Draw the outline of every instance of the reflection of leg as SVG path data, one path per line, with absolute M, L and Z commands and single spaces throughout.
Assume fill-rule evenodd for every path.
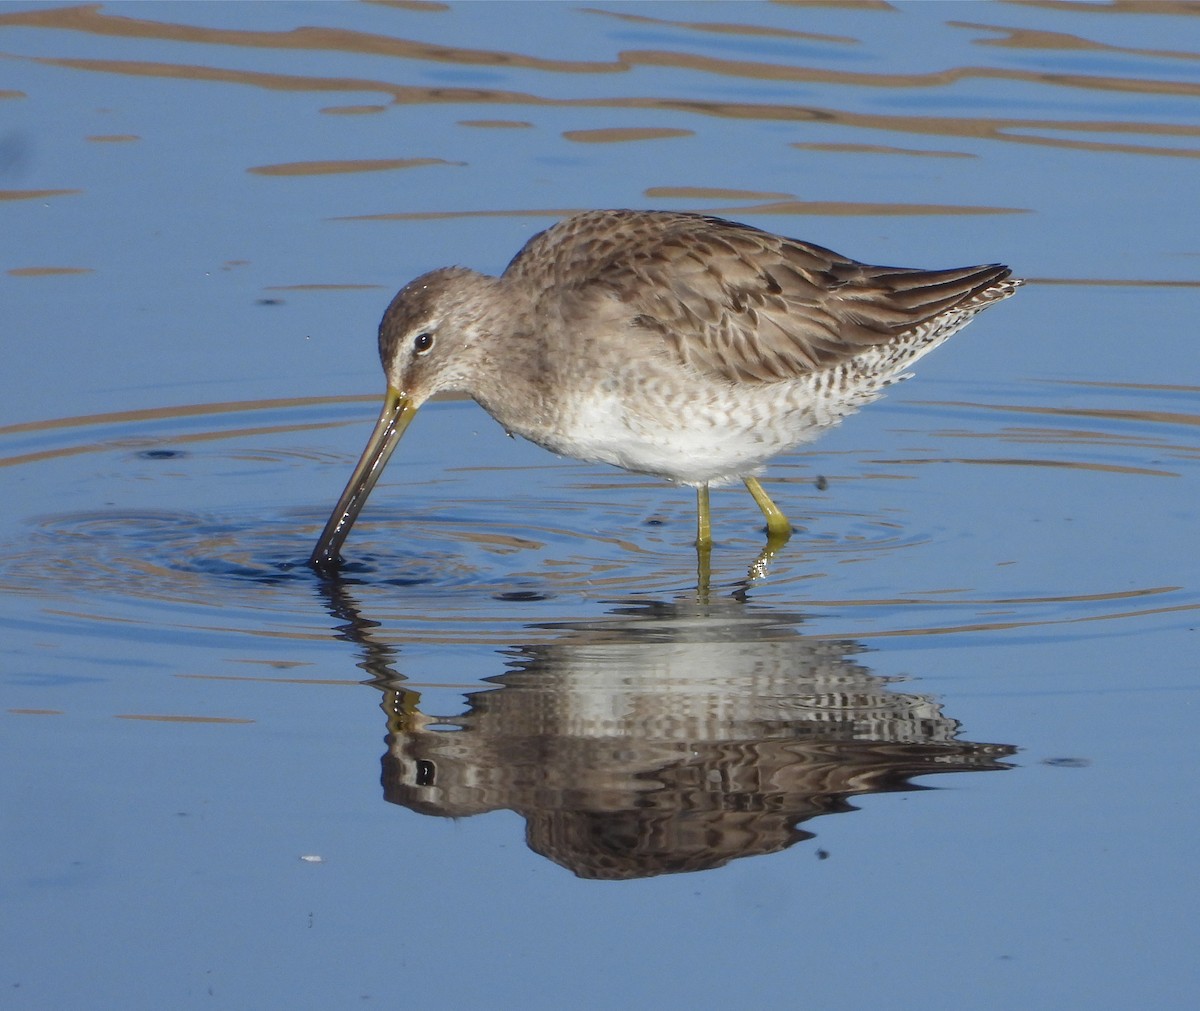
M 697 533 L 696 544 L 697 548 L 704 550 L 710 549 L 712 541 L 711 534 L 709 488 L 707 483 L 696 487 L 697 505 Z
M 697 544 L 697 600 L 702 603 L 708 604 L 711 581 L 711 545 L 701 545 Z
M 766 518 L 768 541 L 768 549 L 772 551 L 783 545 L 791 535 L 792 528 L 788 520 L 764 490 L 758 480 L 753 477 L 746 477 L 744 482 L 748 490 L 753 497 Z
M 773 541 L 768 539 L 767 544 L 763 547 L 754 561 L 748 569 L 747 576 L 750 581 L 757 580 L 766 577 L 769 573 L 770 564 L 776 556 L 778 549 L 785 542 L 781 541 Z

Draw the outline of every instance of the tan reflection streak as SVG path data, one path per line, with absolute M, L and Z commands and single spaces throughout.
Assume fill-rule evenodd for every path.
M 280 32 L 212 28 L 155 21 L 104 14 L 98 4 L 92 5 L 0 14 L 0 26 L 19 26 L 75 31 L 102 36 L 161 40 L 198 44 L 270 49 L 327 51 L 393 57 L 466 66 L 498 66 L 571 73 L 594 73 L 617 72 L 627 69 L 617 62 L 594 62 L 544 59 L 515 53 L 469 49 L 412 41 L 388 36 L 324 27 L 302 27 Z
M 1187 604 L 1174 606 L 1056 619 L 984 623 L 980 622 L 953 626 L 875 631 L 855 631 L 850 634 L 815 634 L 807 637 L 817 639 L 840 639 L 845 638 L 864 639 L 912 636 L 953 634 L 967 632 L 986 632 L 1045 627 L 1080 623 L 1144 617 L 1200 610 L 1200 605 Z
M 704 212 L 728 215 L 808 215 L 841 216 L 976 215 L 1032 213 L 1029 209 L 991 206 L 924 204 L 901 204 L 854 202 L 813 201 L 784 201 L 780 202 L 741 206 L 727 206 L 708 210 Z
M 562 135 L 567 140 L 584 143 L 612 143 L 688 137 L 695 136 L 695 131 L 686 129 L 666 128 L 602 128 L 594 129 L 564 131 Z
M 808 8 L 828 8 L 840 10 L 860 10 L 895 11 L 894 5 L 886 0 L 770 0 L 770 2 L 785 7 Z
M 476 128 L 499 128 L 503 129 L 514 128 L 533 128 L 533 123 L 526 121 L 510 120 L 488 119 L 480 119 L 476 120 L 459 120 L 457 125 Z
M 1184 157 L 1195 158 L 1200 157 L 1200 150 L 1164 147 L 1154 147 L 1143 145 L 1115 144 L 1107 142 L 1059 139 L 1029 135 L 1013 135 L 1007 139 L 1038 146 L 1055 147 L 1085 151 L 1150 155 L 1170 157 Z
M 279 631 L 254 627 L 216 626 L 188 623 L 158 623 L 157 627 L 190 631 L 208 632 L 271 640 L 286 640 L 290 642 L 327 643 L 329 636 L 328 632 Z M 61 617 L 89 623 L 123 625 L 143 625 L 139 619 L 125 618 L 100 613 L 53 608 L 46 608 L 43 613 L 55 617 Z M 492 636 L 497 645 L 505 645 L 502 641 Z M 127 717 L 132 718 L 152 718 L 148 717 Z
M 87 274 L 95 272 L 93 268 L 73 267 L 63 267 L 44 266 L 36 267 L 12 268 L 7 271 L 8 275 L 16 277 L 33 277 L 54 276 Z
M 263 290 L 270 291 L 350 291 L 373 290 L 383 288 L 386 286 L 375 284 L 365 284 L 312 283 L 302 284 L 266 286 Z
M 1124 383 L 1118 382 L 1070 380 L 1048 380 L 1051 384 L 1058 385 L 1080 386 L 1113 389 L 1128 389 L 1150 391 L 1185 392 L 1200 393 L 1200 386 L 1172 384 Z
M 365 3 L 398 9 L 418 12 L 437 13 L 447 12 L 452 9 L 449 4 L 432 0 L 364 0 Z
M 932 457 L 930 458 L 897 458 L 875 459 L 868 461 L 873 464 L 890 465 L 947 464 L 975 464 L 991 466 L 1012 466 L 1077 470 L 1138 476 L 1179 477 L 1177 472 L 1127 466 L 1070 461 L 1050 460 L 1027 458 L 992 458 Z
M 1072 417 L 1100 418 L 1118 421 L 1130 421 L 1146 423 L 1195 426 L 1200 425 L 1200 415 L 1187 414 L 1178 412 L 1123 410 L 1113 409 L 1063 408 L 1056 407 L 1004 405 L 947 401 L 919 401 L 920 404 L 1026 414 Z
M 955 606 L 1001 606 L 1043 604 L 1062 604 L 1119 601 L 1134 599 L 1181 591 L 1181 586 L 1162 586 L 1084 594 L 1055 595 L 1032 597 L 976 598 L 950 599 L 941 595 L 935 601 L 912 596 L 885 598 L 821 599 L 810 601 L 812 605 L 836 609 L 851 607 L 898 607 L 916 605 L 929 605 L 938 607 Z M 944 594 L 958 591 L 948 590 L 920 591 L 929 594 Z
M 85 191 L 77 189 L 45 189 L 43 190 L 0 190 L 0 201 L 13 200 L 33 200 L 66 195 L 78 195 Z
M 172 436 L 166 441 L 173 445 L 187 445 L 215 441 L 327 429 L 357 423 L 356 421 L 330 423 L 326 422 L 232 429 L 221 431 Z M 46 450 L 8 457 L 0 458 L 0 468 L 9 467 L 117 449 L 135 450 L 146 446 L 146 440 L 118 439 L 97 443 Z
M 784 121 L 816 121 L 867 129 L 878 129 L 919 134 L 968 137 L 1021 143 L 1056 144 L 1067 147 L 1085 143 L 1013 133 L 1017 130 L 1053 130 L 1188 137 L 1200 137 L 1200 126 L 1146 122 L 1002 119 L 863 114 L 812 107 L 763 105 L 743 103 L 691 103 L 664 99 L 663 104 L 684 111 L 693 111 L 726 118 L 777 119 Z M 1150 153 L 1196 154 L 1200 152 L 1169 148 L 1146 148 L 1127 145 L 1097 143 L 1098 149 Z M 628 102 L 642 104 L 649 100 L 633 99 Z
M 978 156 L 967 152 L 945 151 L 935 151 L 894 147 L 890 146 L 847 143 L 797 143 L 789 145 L 797 149 L 836 153 L 857 153 L 946 158 L 972 158 Z
M 362 684 L 360 680 L 338 679 L 318 679 L 254 676 L 210 675 L 203 674 L 176 674 L 175 677 L 185 679 L 196 679 L 210 681 L 224 681 L 323 686 L 358 686 Z
M 538 550 L 545 547 L 545 543 L 509 534 L 495 533 L 490 533 L 479 530 L 463 530 L 460 535 L 463 540 L 485 547 L 504 549 L 511 551 L 528 550 Z M 530 527 L 534 531 L 546 528 Z M 551 531 L 557 533 L 561 531 Z
M 1028 83 L 1106 91 L 1193 96 L 1200 96 L 1200 83 L 1192 82 L 1074 74 L 1044 71 L 1032 72 L 1009 68 L 980 66 L 954 67 L 932 72 L 903 74 L 850 71 L 761 63 L 666 51 L 623 51 L 619 55 L 622 62 L 631 66 L 656 66 L 748 79 L 888 88 L 919 88 L 942 87 L 971 79 L 1013 80 Z
M 769 26 L 711 22 L 692 22 L 669 20 L 623 12 L 608 11 L 594 8 L 579 8 L 580 12 L 608 17 L 629 22 L 659 25 L 712 33 L 799 39 L 844 44 L 859 44 L 859 40 L 852 37 L 813 33 Z
M 405 159 L 334 160 L 326 161 L 308 161 L 267 165 L 247 168 L 248 173 L 269 176 L 302 176 L 385 171 L 437 165 L 464 166 L 466 162 L 450 161 L 438 158 L 409 158 Z
M 1116 435 L 1111 432 L 1098 430 L 1026 427 L 1021 426 L 1013 427 L 1005 426 L 1000 431 L 984 433 L 969 430 L 953 429 L 936 430 L 928 433 L 941 438 L 969 440 L 984 440 L 1064 447 L 1069 444 L 1093 446 L 1153 449 L 1165 452 L 1173 452 L 1179 449 L 1173 444 L 1147 436 L 1134 434 Z
M 538 217 L 563 218 L 587 208 L 577 207 L 575 208 L 548 208 L 493 210 L 447 211 L 392 212 L 369 215 L 360 215 L 333 217 L 329 220 L 342 221 L 415 221 L 472 218 L 505 218 Z
M 552 99 L 525 93 L 480 89 L 411 87 L 364 79 L 307 77 L 183 65 L 124 61 L 38 58 L 32 60 L 41 64 L 95 72 L 238 84 L 284 91 L 341 92 L 366 91 L 391 95 L 395 104 L 483 104 L 528 105 L 567 108 L 604 108 L 673 111 L 722 118 L 762 121 L 817 123 L 929 135 L 966 137 L 1071 149 L 1200 158 L 1200 150 L 1066 139 L 1013 132 L 1027 130 L 1136 134 L 1181 137 L 1200 137 L 1200 127 L 1192 125 L 1126 121 L 1080 122 L 1068 120 L 996 119 L 863 114 L 817 107 L 650 98 Z
M 85 138 L 86 141 L 96 143 L 122 143 L 140 141 L 141 137 L 137 135 L 125 134 L 117 134 L 113 135 L 92 135 Z
M 690 208 L 696 213 L 746 217 L 755 215 L 848 216 L 913 216 L 1006 214 L 1029 213 L 1028 209 L 956 205 L 863 203 L 816 201 L 784 201 L 764 204 Z M 364 215 L 339 216 L 329 219 L 336 221 L 412 221 L 475 218 L 565 217 L 587 208 L 535 208 L 528 209 L 449 211 L 393 212 Z
M 97 425 L 147 421 L 255 411 L 355 403 L 378 402 L 380 397 L 373 395 L 342 395 L 313 397 L 287 398 L 177 406 L 94 414 L 0 426 L 0 435 L 7 435 Z
M 1082 12 L 1113 14 L 1144 14 L 1174 16 L 1183 15 L 1200 15 L 1200 5 L 1193 0 L 1102 0 L 1102 2 L 1087 2 L 1087 0 L 1007 0 L 1011 4 L 1044 9 L 1069 11 L 1073 13 Z
M 16 708 L 11 708 L 6 711 L 11 714 L 22 715 L 64 715 L 64 711 L 60 710 L 50 709 Z
M 173 723 L 206 724 L 232 724 L 237 725 L 252 724 L 256 722 L 252 719 L 225 717 L 207 717 L 180 715 L 146 714 L 114 714 L 115 718 L 121 719 Z
M 996 39 L 978 39 L 973 41 L 979 45 L 1023 49 L 1044 50 L 1095 51 L 1120 53 L 1157 58 L 1200 60 L 1200 54 L 1184 51 L 1147 49 L 1118 46 L 1082 38 L 1071 34 L 1024 28 L 953 21 L 948 21 L 947 26 L 1002 33 L 1007 37 Z
M 330 115 L 360 115 L 380 113 L 386 111 L 387 106 L 383 105 L 346 105 L 342 106 L 333 106 L 320 109 L 319 113 Z
M 736 200 L 752 199 L 761 200 L 788 200 L 793 198 L 793 194 L 760 191 L 702 187 L 674 186 L 676 187 L 650 187 L 643 191 L 646 198 L 685 199 L 713 199 Z
M 544 105 L 573 104 L 579 100 L 561 102 L 523 94 L 460 88 L 428 88 L 397 85 L 369 79 L 315 77 L 171 63 L 39 57 L 33 57 L 29 60 L 42 65 L 63 67 L 69 69 L 134 76 L 237 84 L 277 91 L 308 92 L 376 92 L 391 95 L 394 104 L 478 103 L 491 102 L 509 104 L 525 102 Z M 0 15 L 0 27 L 3 23 L 4 15 Z
M 18 90 L 0 89 L 0 100 L 13 99 L 23 99 L 28 97 L 26 93 Z
M 1027 284 L 1046 285 L 1094 286 L 1109 287 L 1142 287 L 1187 288 L 1200 287 L 1200 280 L 1119 279 L 1067 278 L 1025 278 Z
M 314 666 L 314 662 L 310 661 L 254 659 L 238 658 L 225 658 L 224 662 L 252 665 L 267 666 L 278 669 L 284 668 L 303 667 L 309 667 Z

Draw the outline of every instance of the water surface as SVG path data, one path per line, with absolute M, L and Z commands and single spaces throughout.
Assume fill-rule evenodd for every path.
M 12 1006 L 384 1006 L 558 1007 L 567 991 L 589 1007 L 753 1005 L 932 1007 L 1190 1007 L 1195 1003 L 1194 738 L 1200 389 L 1196 365 L 1200 22 L 1185 4 L 866 4 L 860 5 L 8 4 L 0 8 L 0 489 L 0 668 L 6 987 Z M 808 239 L 871 262 L 922 265 L 1007 261 L 1029 284 L 920 364 L 917 377 L 767 474 L 765 485 L 800 530 L 765 566 L 758 510 L 740 488 L 715 491 L 712 578 L 698 580 L 692 492 L 512 441 L 473 403 L 450 399 L 422 409 L 347 544 L 343 579 L 322 581 L 303 564 L 368 434 L 382 389 L 373 331 L 393 291 L 417 273 L 452 262 L 498 272 L 528 236 L 572 210 L 605 205 L 703 210 Z

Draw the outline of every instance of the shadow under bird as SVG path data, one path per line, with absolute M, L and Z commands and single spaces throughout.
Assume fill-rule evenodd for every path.
M 879 395 L 911 365 L 969 322 L 982 309 L 1013 294 L 1020 283 L 1003 264 L 932 270 L 868 265 L 808 243 L 714 217 L 672 212 L 598 209 L 573 215 L 531 238 L 498 278 L 455 266 L 432 271 L 409 283 L 393 298 L 379 327 L 379 348 L 388 389 L 376 427 L 309 560 L 319 571 L 336 571 L 343 543 L 397 443 L 421 404 L 440 391 L 467 393 L 507 430 L 558 454 L 656 476 L 697 489 L 697 547 L 706 552 L 711 544 L 708 486 L 741 479 L 765 516 L 769 548 L 786 542 L 792 527 L 755 478 L 770 458 L 814 438 Z

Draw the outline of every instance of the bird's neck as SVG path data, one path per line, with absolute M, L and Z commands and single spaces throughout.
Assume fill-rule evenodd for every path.
M 523 293 L 508 286 L 500 278 L 505 306 L 503 330 L 488 331 L 477 347 L 477 364 L 466 392 L 509 431 L 530 438 L 554 423 L 552 407 L 555 402 L 555 392 L 562 379 L 556 372 L 553 356 L 548 354 L 544 334 L 534 325 L 535 311 Z

